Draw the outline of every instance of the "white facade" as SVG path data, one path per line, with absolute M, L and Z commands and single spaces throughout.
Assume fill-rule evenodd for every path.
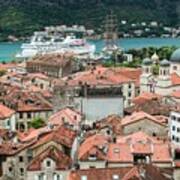
M 15 114 L 12 114 L 11 116 L 3 120 L 0 120 L 0 128 L 5 129 L 12 130 L 10 131 L 15 131 L 16 129 L 16 118 Z
M 180 146 L 180 112 L 171 112 L 169 120 L 169 129 L 171 141 L 176 145 Z

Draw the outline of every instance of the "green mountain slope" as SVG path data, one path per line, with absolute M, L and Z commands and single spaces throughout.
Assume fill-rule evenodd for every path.
M 180 20 L 180 0 L 5 0 L 0 0 L 0 38 L 5 37 L 10 34 L 18 36 L 29 35 L 35 30 L 40 29 L 46 25 L 65 24 L 69 25 L 74 24 L 83 24 L 90 28 L 94 28 L 97 29 L 101 24 L 105 16 L 111 8 L 117 15 L 119 20 L 125 19 L 132 23 L 138 22 L 155 20 L 164 23 L 168 25 L 177 25 Z

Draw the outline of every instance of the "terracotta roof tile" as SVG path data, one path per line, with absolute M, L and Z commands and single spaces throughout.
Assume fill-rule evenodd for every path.
M 85 83 L 89 85 L 118 85 L 124 83 L 134 82 L 136 85 L 139 80 L 140 75 L 139 71 L 141 70 L 137 69 L 117 68 L 113 68 L 95 67 L 97 68 L 89 71 L 81 72 L 71 75 L 71 78 L 67 77 L 63 78 L 64 81 L 67 82 L 68 86 L 79 86 L 79 83 L 83 84 Z M 135 72 L 134 74 L 138 74 L 136 75 L 129 75 L 134 73 Z
M 107 146 L 105 145 L 108 144 L 108 138 L 104 136 L 99 134 L 95 134 L 95 135 L 89 137 L 83 142 L 79 148 L 78 157 L 81 160 L 87 160 L 90 154 L 93 152 L 98 153 L 95 155 L 100 155 L 96 158 L 105 159 L 105 155 L 103 153 L 99 148 L 103 146 Z
M 146 119 L 147 119 L 154 122 L 159 124 L 163 126 L 165 125 L 162 123 L 156 118 L 155 117 L 148 114 L 142 111 L 138 111 L 140 112 L 134 112 L 132 115 L 128 116 L 127 116 L 121 120 L 121 125 L 124 126 L 128 125 L 129 124 L 134 123 L 138 121 L 140 121 Z
M 172 85 L 180 85 L 180 76 L 177 75 L 179 74 L 174 73 L 170 75 L 172 76 L 171 77 Z
M 62 109 L 51 116 L 48 121 L 49 121 L 50 124 L 57 125 L 61 125 L 65 123 L 67 123 L 71 125 L 77 126 L 80 122 L 82 118 L 82 114 L 81 116 L 80 112 L 78 112 L 70 108 L 66 107 L 67 108 Z
M 14 113 L 15 115 L 15 111 L 1 104 L 0 105 L 0 120 L 6 120 L 4 119 L 11 117 Z
M 55 147 L 53 146 L 50 147 L 42 152 L 42 153 L 36 156 L 31 162 L 27 169 L 29 170 L 27 171 L 40 171 L 41 169 L 41 163 L 47 158 L 49 158 L 53 160 L 53 162 L 54 160 L 56 165 L 55 169 L 58 170 L 66 170 L 70 168 L 72 162 L 71 158 L 66 155 Z
M 136 104 L 142 104 L 150 100 L 157 99 L 159 99 L 163 96 L 160 95 L 148 92 L 144 92 L 142 93 L 138 96 L 133 99 L 132 102 Z
M 82 180 L 82 177 L 86 177 L 86 179 L 91 180 L 101 180 L 99 179 L 106 180 L 112 180 L 113 178 L 113 177 L 118 179 L 127 180 L 166 180 L 170 179 L 163 175 L 163 174 L 160 170 L 160 169 L 150 164 L 149 165 L 145 165 L 130 167 L 111 168 L 101 169 L 94 169 L 80 170 L 72 171 L 69 176 L 68 179 L 69 180 Z M 172 178 L 172 173 L 171 176 Z
M 73 143 L 76 136 L 76 132 L 67 128 L 63 126 L 61 126 L 56 129 L 46 134 L 43 134 L 39 136 L 36 142 L 32 147 L 33 148 L 35 148 L 47 143 L 51 141 L 53 141 L 69 148 L 71 148 Z

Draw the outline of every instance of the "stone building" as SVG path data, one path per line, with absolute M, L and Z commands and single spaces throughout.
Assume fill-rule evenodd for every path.
M 1 104 L 0 105 L 0 129 L 7 129 L 13 131 L 17 130 L 16 129 L 16 120 L 15 111 Z
M 72 161 L 70 157 L 66 155 L 61 151 L 55 147 L 52 146 L 50 147 L 40 154 L 36 156 L 28 166 L 27 171 L 27 180 L 33 180 L 31 179 L 38 180 L 60 180 L 67 179 L 67 178 Z
M 152 164 L 157 166 L 161 168 L 172 168 L 173 164 L 172 155 L 170 149 L 171 149 L 170 145 L 168 141 L 161 140 L 155 137 L 150 136 L 143 132 L 138 132 L 128 135 L 122 135 L 112 139 L 111 140 L 111 136 L 96 134 L 86 138 L 79 148 L 78 157 L 80 169 L 85 169 L 94 168 L 101 169 L 103 168 L 132 167 L 135 165 L 142 164 Z
M 64 102 L 63 105 L 69 105 L 72 106 L 80 111 L 85 117 L 88 122 L 93 122 L 98 119 L 102 119 L 110 114 L 116 114 L 122 117 L 124 107 L 127 107 L 131 105 L 131 101 L 137 94 L 139 87 L 139 77 L 141 73 L 141 69 L 119 68 L 112 68 L 96 67 L 96 68 L 86 71 L 73 74 L 64 78 L 58 83 L 55 86 L 55 94 L 65 99 L 66 104 Z
M 53 112 L 53 108 L 50 102 L 45 99 L 41 93 L 31 92 L 26 90 L 22 90 L 18 88 L 15 88 L 10 91 L 6 92 L 6 94 L 5 95 L 1 97 L 1 102 L 2 102 L 8 107 L 13 109 L 16 113 L 16 125 L 17 129 L 23 130 L 27 130 L 28 128 L 28 123 L 30 123 L 33 119 L 38 118 L 42 118 L 46 123 L 48 119 L 48 118 L 52 113 Z
M 48 54 L 49 55 L 39 56 L 38 56 L 28 61 L 27 62 L 26 66 L 28 74 L 29 73 L 43 73 L 48 76 L 56 78 L 62 77 L 71 74 L 73 71 L 73 58 L 72 54 L 58 54 L 54 55 Z
M 142 111 L 138 112 L 134 112 L 131 116 L 127 116 L 122 119 L 121 122 L 121 126 L 124 134 L 131 134 L 140 131 L 142 131 L 151 136 L 164 137 L 168 136 L 167 135 L 168 129 L 167 124 L 162 123 L 157 117 L 153 116 L 150 115 Z
M 0 146 L 0 179 L 4 180 L 5 179 L 15 180 L 13 179 L 22 180 L 49 180 L 66 179 L 69 171 L 72 165 L 71 153 L 72 145 L 76 136 L 76 132 L 63 126 L 61 126 L 55 129 L 39 129 L 39 131 L 33 130 L 29 132 L 25 133 L 19 133 L 18 138 L 19 142 L 13 143 L 9 141 L 3 142 Z

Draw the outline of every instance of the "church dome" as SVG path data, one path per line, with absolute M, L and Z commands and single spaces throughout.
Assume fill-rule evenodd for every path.
M 173 62 L 180 63 L 180 48 L 175 51 L 173 53 L 170 60 L 172 61 L 170 62 Z
M 142 63 L 144 64 L 142 65 L 151 65 L 152 64 L 152 60 L 149 58 L 145 58 Z
M 158 61 L 159 59 L 159 57 L 156 52 L 151 56 L 151 59 L 154 61 Z
M 165 66 L 163 67 L 170 66 L 170 62 L 166 59 L 165 59 L 160 62 L 160 66 Z

